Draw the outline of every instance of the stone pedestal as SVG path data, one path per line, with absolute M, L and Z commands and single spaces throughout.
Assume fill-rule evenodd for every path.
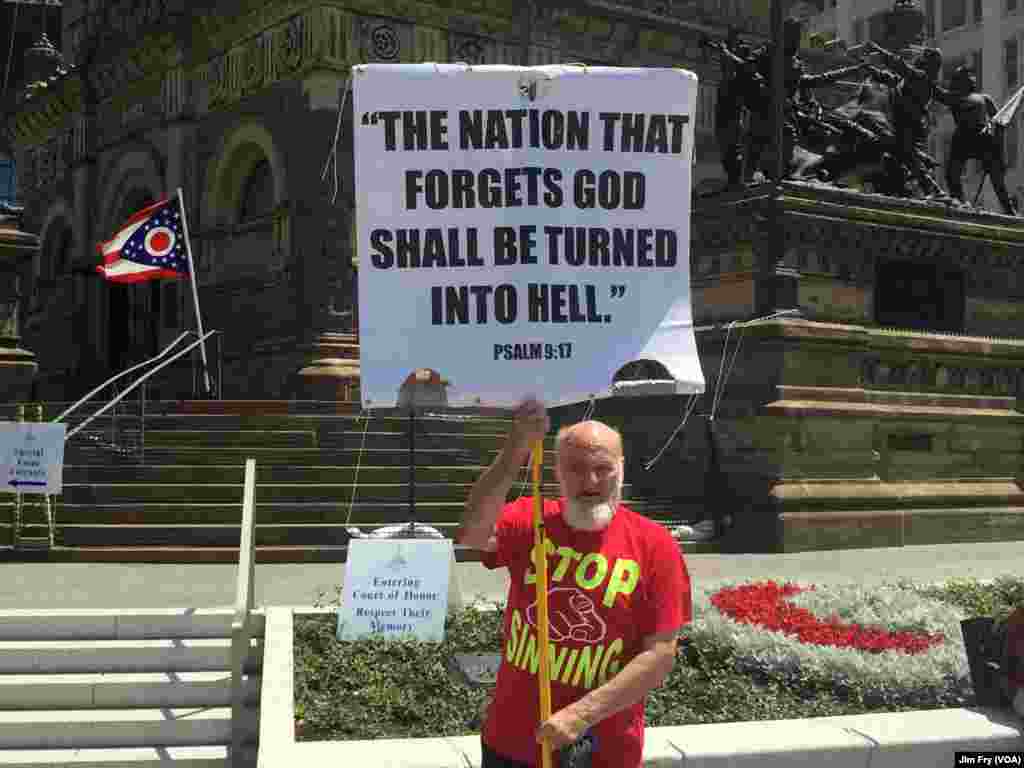
M 36 236 L 18 230 L 16 218 L 0 214 L 0 403 L 27 400 L 30 394 L 32 382 L 38 368 L 34 354 L 19 347 L 19 314 L 21 293 L 20 273 L 25 263 L 30 261 L 39 248 L 39 242 Z
M 294 373 L 289 384 L 291 399 L 306 400 L 358 402 L 360 397 L 359 381 L 360 371 L 358 338 L 353 334 L 324 332 L 313 342 L 300 346 L 297 352 L 306 362 Z
M 722 545 L 732 551 L 784 551 L 1017 539 L 1024 539 L 1024 491 L 1021 486 L 1024 411 L 1021 407 L 1021 369 L 1024 364 L 1024 220 L 794 183 L 696 202 L 693 218 L 692 287 L 697 339 L 708 386 L 704 412 L 710 404 L 725 350 L 727 378 L 714 423 L 728 488 L 705 504 L 717 505 L 733 518 Z M 796 304 L 801 317 L 762 321 L 730 332 L 722 322 L 754 318 Z M 694 457 L 679 467 L 681 486 L 701 488 L 702 463 Z

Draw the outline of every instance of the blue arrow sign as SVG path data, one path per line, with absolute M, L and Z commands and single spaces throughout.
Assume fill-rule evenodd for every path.
M 34 481 L 28 481 L 10 480 L 8 484 L 15 487 L 22 486 L 37 486 L 44 487 L 48 484 L 44 481 L 40 482 Z

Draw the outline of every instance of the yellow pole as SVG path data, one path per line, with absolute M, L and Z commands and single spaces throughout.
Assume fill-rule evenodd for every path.
M 543 439 L 534 442 L 533 451 L 533 461 L 532 474 L 534 503 L 535 561 L 537 600 L 537 620 L 539 660 L 538 667 L 539 677 L 540 723 L 546 722 L 551 716 L 551 702 L 549 656 L 548 589 L 546 538 L 543 522 L 543 504 L 541 492 L 541 473 L 543 462 Z M 552 760 L 550 744 L 545 740 L 542 744 L 543 768 L 551 768 Z

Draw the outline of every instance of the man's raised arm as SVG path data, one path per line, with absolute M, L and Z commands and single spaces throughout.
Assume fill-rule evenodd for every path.
M 550 426 L 545 406 L 534 399 L 526 399 L 516 410 L 512 426 L 503 447 L 494 461 L 477 480 L 470 492 L 455 541 L 459 544 L 481 550 L 489 549 L 489 542 L 509 492 L 523 464 L 529 457 L 534 441 L 543 439 Z

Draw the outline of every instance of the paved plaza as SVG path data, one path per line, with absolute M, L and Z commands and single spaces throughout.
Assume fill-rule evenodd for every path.
M 186 564 L 7 563 L 0 566 L 0 609 L 136 608 L 207 607 L 231 605 L 234 601 L 236 565 Z M 956 576 L 970 576 L 982 579 L 1024 574 L 1024 542 L 954 544 L 878 549 L 823 551 L 782 554 L 753 554 L 743 555 L 697 554 L 686 556 L 694 584 L 762 578 L 780 578 L 821 583 L 857 582 L 871 585 L 906 578 L 926 583 Z M 261 564 L 256 566 L 256 605 L 312 605 L 320 591 L 331 595 L 344 579 L 344 563 L 332 564 Z M 503 599 L 507 583 L 506 571 L 489 571 L 477 563 L 457 564 L 459 586 L 466 599 L 480 595 L 490 599 Z

